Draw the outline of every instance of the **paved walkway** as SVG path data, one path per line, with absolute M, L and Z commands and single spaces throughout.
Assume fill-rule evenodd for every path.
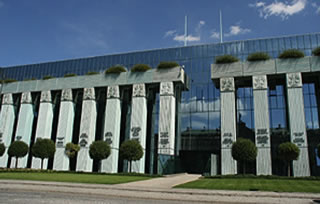
M 90 184 L 67 183 L 32 181 L 8 180 L 0 180 L 0 192 L 37 192 L 60 193 L 69 194 L 73 196 L 83 196 L 87 195 L 104 197 L 107 203 L 109 196 L 137 199 L 168 200 L 166 201 L 182 201 L 200 203 L 281 203 L 296 204 L 305 203 L 314 203 L 313 200 L 320 200 L 320 194 L 304 193 L 288 193 L 266 192 L 236 191 L 212 190 L 186 189 L 178 189 L 168 187 L 183 181 L 184 179 L 191 180 L 199 175 L 178 176 L 169 177 L 163 178 L 168 180 L 168 182 L 157 178 L 148 180 L 152 183 L 147 182 L 145 186 L 142 186 L 142 183 L 138 182 L 126 185 L 112 185 Z
M 186 174 L 177 174 L 166 176 L 159 178 L 152 179 L 134 182 L 114 185 L 118 187 L 129 188 L 135 188 L 139 187 L 140 188 L 146 188 L 169 189 L 177 185 L 185 183 L 199 179 L 202 175 L 192 174 L 188 174 L 184 173 Z

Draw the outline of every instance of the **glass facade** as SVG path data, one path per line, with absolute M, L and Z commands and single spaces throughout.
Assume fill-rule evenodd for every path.
M 220 92 L 211 79 L 211 65 L 217 56 L 228 54 L 234 55 L 244 61 L 251 52 L 265 52 L 275 58 L 284 50 L 294 48 L 302 50 L 307 55 L 311 55 L 312 49 L 320 45 L 320 33 L 300 35 L 263 39 L 230 42 L 151 50 L 78 59 L 10 67 L 2 68 L 2 79 L 11 78 L 19 80 L 34 78 L 40 79 L 44 76 L 48 75 L 60 77 L 68 73 L 83 75 L 90 71 L 102 72 L 107 68 L 119 64 L 124 65 L 129 69 L 136 64 L 143 63 L 155 67 L 162 61 L 175 61 L 183 66 L 190 80 L 189 91 L 182 92 L 180 113 L 181 119 L 181 158 L 187 157 L 191 160 L 198 160 L 198 165 L 190 164 L 184 164 L 188 171 L 202 173 L 206 168 L 210 154 L 220 154 Z M 285 79 L 268 81 L 269 87 L 268 94 L 269 102 L 272 154 L 276 155 L 276 146 L 283 141 L 289 141 L 286 102 Z M 252 84 L 251 80 L 242 79 L 248 83 L 236 85 L 237 109 L 237 129 L 239 137 L 246 137 L 254 141 L 254 124 L 253 103 Z M 319 131 L 318 112 L 318 84 L 319 78 L 316 82 L 304 83 L 304 89 L 306 120 L 308 131 L 308 140 L 312 140 Z M 155 92 L 155 108 L 150 107 L 153 111 L 152 116 L 157 124 L 159 104 L 159 95 Z M 284 174 L 278 165 L 272 165 L 274 174 Z M 158 126 L 154 125 L 153 131 L 157 138 Z M 319 158 L 313 157 L 314 161 L 320 166 Z M 81 106 L 77 103 L 76 112 L 81 111 Z M 273 164 L 278 164 L 278 160 L 273 156 Z M 77 96 L 81 97 L 82 92 L 77 90 Z M 154 148 L 151 144 L 148 150 L 152 152 Z M 121 132 L 123 138 L 125 133 Z M 152 158 L 149 159 L 152 164 Z M 320 171 L 314 169 L 311 171 Z

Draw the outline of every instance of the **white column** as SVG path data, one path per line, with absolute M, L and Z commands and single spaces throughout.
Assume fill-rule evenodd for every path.
M 309 160 L 307 139 L 306 132 L 306 128 L 304 108 L 303 95 L 302 84 L 302 80 L 301 73 L 287 73 L 286 76 L 287 82 L 287 86 L 288 106 L 291 142 L 297 145 L 300 149 L 300 155 L 297 161 L 293 161 L 293 174 L 295 177 L 310 176 L 310 171 Z
M 0 158 L 0 167 L 3 168 L 7 168 L 8 158 L 7 150 L 11 143 L 11 141 L 13 130 L 15 118 L 15 107 L 14 109 L 12 94 L 4 94 L 3 97 L 2 106 L 0 116 L 0 143 L 4 144 L 6 148 L 4 155 Z
M 108 86 L 107 96 L 107 100 L 105 112 L 104 129 L 104 140 L 109 143 L 109 144 L 111 148 L 111 152 L 110 156 L 106 159 L 102 160 L 101 167 L 101 172 L 113 173 L 117 173 L 118 171 L 119 144 L 120 140 L 120 136 L 121 110 L 121 102 L 120 97 L 119 86 L 110 86 L 109 88 Z
M 95 92 L 94 88 L 84 88 L 84 89 L 81 118 L 79 140 L 80 150 L 78 153 L 76 168 L 76 171 L 92 172 L 93 160 L 90 158 L 89 153 L 89 147 L 91 143 L 95 140 L 96 125 L 97 113 L 95 97 Z
M 237 166 L 236 162 L 233 158 L 231 153 L 232 143 L 236 141 L 236 121 L 235 98 L 235 91 L 234 78 L 220 78 L 220 92 L 221 104 L 221 175 L 232 174 L 237 174 Z
M 133 162 L 132 163 L 132 172 L 143 173 L 145 172 L 145 156 L 146 142 L 147 120 L 147 104 L 146 93 L 145 84 L 134 84 L 133 86 L 132 101 L 131 121 L 130 130 L 130 139 L 135 139 L 139 141 L 143 149 L 143 156 L 140 160 Z
M 33 108 L 31 93 L 29 92 L 25 92 L 27 93 L 22 93 L 21 102 L 19 113 L 19 116 L 14 140 L 17 141 L 22 141 L 26 143 L 29 147 L 30 148 L 33 123 L 34 117 L 34 106 Z M 18 167 L 19 168 L 26 168 L 27 166 L 28 158 L 28 154 L 22 158 L 19 158 Z M 16 159 L 14 156 L 11 160 L 11 164 L 10 166 L 11 168 L 15 168 Z
M 267 80 L 267 75 L 261 75 L 259 76 L 253 76 L 252 80 L 253 88 L 254 109 L 255 133 L 255 143 L 258 150 L 258 154 L 256 160 L 256 169 L 257 175 L 271 175 L 272 173 L 271 147 L 270 140 L 270 132 L 269 109 L 268 103 Z
M 57 133 L 56 142 L 56 150 L 54 158 L 53 169 L 56 170 L 65 171 L 69 170 L 69 159 L 65 153 L 65 147 L 67 143 L 72 142 L 73 131 L 74 119 L 75 112 L 74 108 L 75 106 L 73 102 L 72 91 L 72 89 L 64 89 L 66 90 L 62 90 L 59 116 Z
M 159 130 L 158 151 L 159 158 L 158 167 L 158 173 L 162 174 L 164 169 L 162 168 L 167 165 L 168 160 L 169 160 L 174 156 L 175 152 L 175 128 L 176 106 L 176 100 L 174 94 L 174 86 L 173 82 L 161 82 L 160 87 L 160 96 L 159 119 L 159 127 L 158 132 Z
M 39 112 L 37 126 L 36 130 L 35 143 L 38 138 L 42 138 L 51 139 L 52 128 L 53 120 L 53 106 L 52 102 L 51 93 L 50 91 L 43 91 L 41 92 L 40 103 Z M 30 168 L 36 169 L 40 169 L 41 167 L 41 160 L 40 158 L 32 157 L 32 167 Z M 43 169 L 47 169 L 48 161 L 48 159 L 44 159 L 43 162 Z

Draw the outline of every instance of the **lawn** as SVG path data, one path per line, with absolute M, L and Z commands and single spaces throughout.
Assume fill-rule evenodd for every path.
M 137 175 L 123 175 L 117 174 L 113 175 L 105 174 L 100 174 L 78 173 L 59 173 L 49 172 L 51 173 L 43 172 L 0 172 L 0 179 L 26 180 L 44 181 L 67 182 L 81 183 L 102 184 L 117 184 L 130 182 L 150 179 L 153 178 L 149 176 Z
M 262 191 L 285 192 L 303 192 L 316 193 L 320 193 L 320 180 L 314 180 L 292 179 L 278 179 L 256 178 L 201 178 L 201 179 L 191 182 L 176 186 L 174 188 L 185 188 L 204 189 L 227 190 L 241 190 L 245 191 L 256 190 Z

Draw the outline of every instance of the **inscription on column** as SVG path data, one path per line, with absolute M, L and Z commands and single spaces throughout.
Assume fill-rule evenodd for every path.
M 260 147 L 264 147 L 264 146 L 268 145 L 268 139 L 269 141 L 268 133 L 268 129 L 257 129 L 256 133 L 257 145 L 262 146 Z
M 141 128 L 139 127 L 132 127 L 131 129 L 132 135 L 132 139 L 135 139 L 139 141 L 139 133 L 141 130 Z
M 304 137 L 304 133 L 302 132 L 294 132 L 293 135 L 293 143 L 300 147 L 301 147 L 303 146 L 305 142 Z
M 224 133 L 223 136 L 222 144 L 224 148 L 228 148 L 232 146 L 233 142 L 232 135 L 232 133 Z
M 57 137 L 56 147 L 59 148 L 63 148 L 64 146 L 64 137 Z
M 88 135 L 85 133 L 84 133 L 80 135 L 80 143 L 79 141 L 80 147 L 86 147 L 88 143 L 87 139 L 88 141 Z
M 113 136 L 112 132 L 106 132 L 105 135 L 105 142 L 107 142 L 110 146 L 112 144 L 113 140 L 112 136 Z

